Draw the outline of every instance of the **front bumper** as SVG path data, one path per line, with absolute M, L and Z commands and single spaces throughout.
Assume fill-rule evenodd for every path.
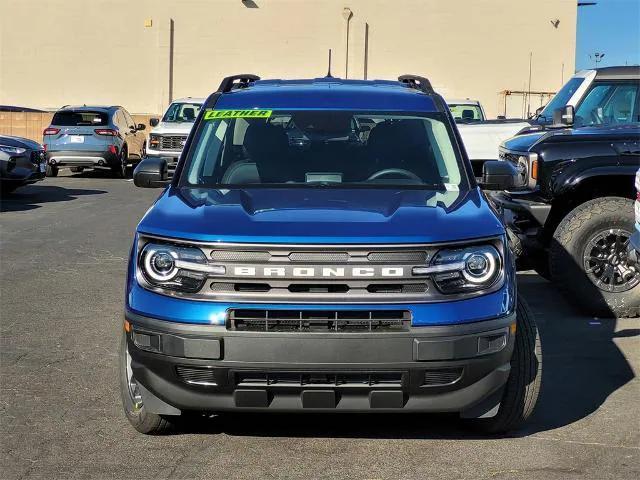
M 132 327 L 127 339 L 133 373 L 141 388 L 145 407 L 160 414 L 176 414 L 184 411 L 329 412 L 457 412 L 466 417 L 492 416 L 497 411 L 503 387 L 508 378 L 514 341 L 515 312 L 496 319 L 463 324 L 415 327 L 403 332 L 357 333 L 246 332 L 227 330 L 226 326 L 201 325 L 167 322 L 128 312 L 124 315 Z
M 511 234 L 515 235 L 522 245 L 525 256 L 538 253 L 544 249 L 544 228 L 552 207 L 533 192 L 496 192 L 489 194 L 489 197 Z
M 34 183 L 45 179 L 46 163 L 43 157 L 34 158 L 33 154 L 28 155 L 17 155 L 0 158 L 0 179 L 4 184 L 11 185 L 25 185 Z
M 146 157 L 153 158 L 165 158 L 168 160 L 168 164 L 170 168 L 174 168 L 178 161 L 183 151 L 176 151 L 156 150 L 148 148 L 145 153 Z

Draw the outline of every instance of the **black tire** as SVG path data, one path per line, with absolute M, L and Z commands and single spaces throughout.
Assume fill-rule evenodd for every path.
M 57 177 L 59 168 L 51 165 L 47 165 L 46 170 L 46 176 L 49 177 Z
M 171 432 L 175 425 L 175 421 L 170 420 L 173 417 L 164 417 L 160 415 L 146 411 L 143 403 L 140 401 L 136 403 L 131 393 L 129 386 L 129 380 L 127 374 L 127 359 L 128 355 L 127 346 L 126 335 L 123 331 L 120 348 L 119 375 L 122 402 L 125 415 L 133 427 L 140 433 L 151 435 L 161 435 Z
M 128 150 L 123 146 L 119 160 L 118 165 L 113 166 L 111 170 L 114 177 L 117 178 L 126 178 L 127 174 Z
M 84 168 L 82 167 L 70 167 L 70 171 L 74 173 L 79 173 L 83 172 Z
M 4 183 L 0 185 L 0 195 L 4 197 L 14 192 L 21 185 L 11 184 L 4 184 Z
M 593 247 L 589 244 L 598 234 L 608 230 L 615 231 L 619 229 L 630 233 L 634 231 L 634 221 L 633 200 L 619 197 L 604 197 L 591 200 L 580 205 L 566 215 L 554 233 L 549 252 L 549 267 L 552 280 L 565 295 L 572 299 L 574 304 L 588 314 L 601 317 L 631 317 L 640 315 L 640 283 L 625 291 L 613 292 L 600 288 L 588 277 L 584 259 L 587 249 Z
M 514 350 L 511 361 L 511 370 L 503 394 L 500 406 L 497 415 L 491 418 L 472 420 L 474 426 L 486 433 L 504 433 L 515 429 L 530 418 L 534 410 L 540 392 L 542 373 L 542 349 L 539 334 L 534 316 L 524 299 L 518 297 L 517 304 L 517 323 Z

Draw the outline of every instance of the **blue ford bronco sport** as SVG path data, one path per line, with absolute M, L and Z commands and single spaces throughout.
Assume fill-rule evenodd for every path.
M 199 114 L 172 179 L 167 179 L 167 161 L 149 157 L 136 168 L 133 179 L 139 187 L 164 187 L 163 192 L 138 225 L 129 262 L 120 374 L 123 404 L 127 418 L 138 431 L 150 434 L 162 433 L 189 414 L 238 412 L 454 412 L 488 432 L 505 432 L 531 416 L 539 391 L 542 361 L 535 320 L 517 294 L 514 264 L 504 227 L 478 186 L 448 107 L 425 78 L 405 74 L 396 81 L 341 80 L 331 77 L 309 80 L 267 80 L 248 74 L 225 78 Z M 484 188 L 508 189 L 518 176 L 510 162 L 486 162 L 482 181 Z

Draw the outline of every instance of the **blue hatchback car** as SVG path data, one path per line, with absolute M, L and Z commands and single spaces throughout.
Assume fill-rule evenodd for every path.
M 251 74 L 227 77 L 203 105 L 172 179 L 168 180 L 166 160 L 147 158 L 134 170 L 134 182 L 141 187 L 164 187 L 163 192 L 138 225 L 128 267 L 120 375 L 122 398 L 127 418 L 139 432 L 155 434 L 177 425 L 186 412 L 454 412 L 488 432 L 511 431 L 531 415 L 538 395 L 541 375 L 540 343 L 532 313 L 517 296 L 514 262 L 504 228 L 476 181 L 449 109 L 425 78 L 405 74 L 396 81 L 341 80 L 331 77 L 308 80 L 262 80 Z M 511 187 L 518 172 L 507 162 L 486 162 L 482 186 L 498 189 Z

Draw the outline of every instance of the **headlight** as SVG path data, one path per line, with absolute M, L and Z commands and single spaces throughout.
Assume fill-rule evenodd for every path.
M 209 274 L 220 275 L 225 273 L 224 267 L 209 264 L 203 252 L 199 248 L 173 246 L 175 245 L 148 243 L 142 250 L 139 256 L 138 266 L 146 282 L 152 286 L 164 289 L 193 293 L 200 290 Z
M 0 145 L 0 151 L 4 152 L 11 155 L 21 155 L 26 152 L 26 149 L 24 148 L 17 147 L 4 145 Z
M 531 189 L 536 187 L 538 174 L 538 155 L 535 153 L 530 153 L 527 155 L 518 157 L 517 168 L 519 176 L 519 184 L 516 186 Z
M 434 257 L 430 266 L 414 268 L 414 274 L 429 274 L 440 292 L 444 294 L 462 293 L 488 289 L 498 282 L 502 276 L 503 261 L 497 249 L 490 245 L 484 245 L 463 248 L 440 250 Z
M 158 135 L 151 134 L 149 140 L 149 147 L 152 148 L 159 148 L 160 144 L 160 136 Z

